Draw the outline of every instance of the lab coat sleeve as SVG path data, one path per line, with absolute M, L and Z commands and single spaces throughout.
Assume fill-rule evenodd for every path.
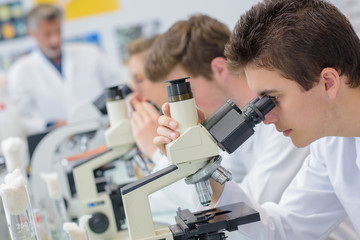
M 32 84 L 30 80 L 26 75 L 27 72 L 29 72 L 24 65 L 20 62 L 19 64 L 15 63 L 12 68 L 8 71 L 7 77 L 8 87 L 9 94 L 14 104 L 18 107 L 21 120 L 22 123 L 25 127 L 27 134 L 31 134 L 44 131 L 47 123 L 45 119 L 41 117 L 41 115 L 32 96 L 33 96 L 32 91 L 33 87 L 29 85 Z
M 268 202 L 261 205 L 243 191 L 241 187 L 233 182 L 226 183 L 224 190 L 216 206 L 220 206 L 237 202 L 242 201 L 250 205 L 260 213 L 261 221 L 255 223 L 243 225 L 239 227 L 239 233 L 251 239 L 285 240 L 289 239 L 293 240 L 312 239 L 316 240 L 326 238 L 329 234 L 345 217 L 345 212 L 335 194 L 327 174 L 326 166 L 320 162 L 311 154 L 306 159 L 301 169 L 289 187 L 284 193 L 279 204 Z
M 151 159 L 155 165 L 157 165 L 162 161 L 165 159 L 168 161 L 166 157 L 164 159 L 164 157 L 160 150 L 157 148 L 155 152 L 151 158 Z
M 299 170 L 305 159 L 309 154 L 309 147 L 301 148 L 296 148 L 292 143 L 290 139 L 285 137 L 280 133 L 276 131 L 275 127 L 271 125 L 272 126 L 263 126 L 262 131 L 263 131 L 254 143 L 254 151 L 257 151 L 256 159 L 248 159 L 244 161 L 255 161 L 254 165 L 246 175 L 241 183 L 242 189 L 260 203 L 268 202 L 269 201 L 278 203 L 284 191 L 288 186 Z M 261 149 L 256 150 L 259 146 Z

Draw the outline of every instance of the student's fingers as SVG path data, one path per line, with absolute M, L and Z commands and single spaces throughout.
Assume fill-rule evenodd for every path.
M 205 119 L 205 115 L 203 111 L 199 109 L 197 109 L 198 116 L 198 120 L 201 124 L 202 123 L 207 119 Z
M 171 116 L 170 111 L 169 103 L 164 103 L 162 106 L 162 111 L 164 115 L 170 117 Z
M 133 116 L 133 114 L 130 120 L 130 123 L 133 131 L 137 131 L 138 127 L 138 126 L 137 122 Z
M 132 109 L 136 110 L 136 109 L 140 103 L 141 102 L 134 94 L 129 100 L 130 106 L 131 104 Z
M 131 121 L 133 121 L 137 128 L 142 125 L 143 120 L 141 114 L 137 112 L 133 111 L 135 112 L 132 112 L 131 117 Z
M 172 140 L 166 137 L 162 136 L 156 136 L 153 141 L 154 144 L 158 146 L 165 144 L 167 144 L 171 142 Z
M 144 101 L 143 103 L 142 101 L 143 107 L 143 108 L 149 115 L 152 119 L 158 119 L 160 115 L 157 110 L 153 105 L 146 101 Z
M 166 156 L 166 153 L 165 144 L 172 142 L 170 141 L 172 140 L 163 136 L 156 136 L 153 140 L 153 142 L 162 153 Z
M 173 130 L 169 128 L 163 126 L 159 126 L 157 129 L 157 133 L 161 136 L 174 140 L 178 138 L 180 134 L 180 133 Z
M 174 130 L 178 128 L 178 124 L 175 120 L 168 116 L 163 115 L 158 118 L 158 124 L 161 126 L 163 126 Z
M 138 113 L 140 117 L 139 117 L 142 122 L 142 126 L 145 128 L 150 128 L 155 129 L 158 125 L 158 119 L 159 115 L 153 119 L 150 115 L 146 110 L 141 110 L 143 111 L 139 111 Z

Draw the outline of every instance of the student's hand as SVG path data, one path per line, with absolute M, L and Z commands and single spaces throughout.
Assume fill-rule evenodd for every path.
M 133 109 L 131 120 L 131 124 L 133 132 L 134 137 L 137 145 L 142 152 L 147 156 L 145 157 L 151 158 L 155 152 L 157 148 L 153 141 L 154 137 L 158 135 L 156 131 L 158 126 L 157 120 L 160 115 L 154 107 L 150 103 L 146 101 L 141 99 L 138 95 L 133 95 L 135 96 L 130 99 L 130 103 Z
M 179 125 L 177 121 L 171 118 L 169 105 L 170 104 L 167 103 L 163 104 L 162 109 L 164 115 L 160 116 L 158 120 L 159 125 L 157 129 L 158 136 L 154 137 L 154 142 L 156 145 L 164 155 L 166 155 L 165 144 L 169 143 L 179 137 L 180 133 L 176 131 Z M 199 122 L 203 122 L 205 120 L 204 113 L 200 110 L 198 110 L 198 114 Z
M 212 188 L 213 193 L 211 197 L 211 202 L 210 207 L 213 208 L 214 208 L 220 197 L 224 189 L 225 185 L 226 184 L 222 185 L 211 178 L 209 180 L 211 188 Z
M 136 92 L 134 92 L 131 96 L 129 100 L 129 102 L 133 110 L 135 110 L 135 105 L 139 102 L 143 101 L 144 99 Z
M 158 118 L 158 123 L 159 125 L 157 129 L 158 136 L 156 136 L 153 140 L 154 144 L 158 147 L 163 154 L 166 155 L 165 144 L 169 143 L 179 137 L 180 133 L 175 131 L 178 126 L 178 124 L 175 120 L 171 118 L 170 113 L 169 105 L 170 104 L 166 103 L 162 106 L 163 115 Z

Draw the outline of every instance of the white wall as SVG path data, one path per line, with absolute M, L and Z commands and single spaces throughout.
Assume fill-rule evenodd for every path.
M 119 2 L 121 6 L 121 11 L 95 16 L 90 18 L 68 21 L 65 26 L 65 36 L 68 37 L 82 33 L 99 31 L 102 35 L 103 46 L 111 59 L 120 64 L 115 38 L 115 29 L 119 27 L 124 27 L 146 21 L 151 21 L 155 19 L 159 19 L 161 23 L 160 28 L 160 32 L 166 31 L 173 23 L 179 20 L 188 18 L 191 14 L 200 13 L 207 14 L 221 21 L 226 24 L 232 29 L 235 25 L 240 16 L 244 12 L 257 2 L 256 0 L 180 0 L 123 0 Z M 126 70 L 123 68 L 124 77 L 126 77 Z

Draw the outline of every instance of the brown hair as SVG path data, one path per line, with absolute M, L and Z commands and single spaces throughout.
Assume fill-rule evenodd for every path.
M 267 0 L 254 6 L 240 18 L 225 48 L 225 55 L 228 61 L 230 70 L 235 71 L 241 71 L 249 62 L 257 66 L 272 69 L 278 69 L 286 78 L 297 81 L 305 90 L 311 89 L 318 80 L 319 75 L 324 68 L 331 67 L 348 76 L 350 87 L 360 87 L 360 41 L 348 20 L 336 7 L 325 1 L 319 0 Z
M 211 17 L 204 15 L 194 15 L 186 21 L 179 21 L 173 25 L 170 29 L 157 39 L 145 63 L 145 72 L 148 78 L 152 81 L 162 81 L 176 65 L 180 64 L 183 69 L 190 75 L 195 77 L 200 75 L 208 79 L 212 79 L 212 72 L 210 64 L 213 59 L 217 57 L 224 57 L 224 47 L 230 36 L 230 31 L 227 26 Z
M 149 38 L 141 38 L 133 40 L 132 42 L 128 44 L 126 48 L 126 52 L 127 56 L 124 62 L 127 63 L 132 56 L 136 54 L 142 53 L 150 49 L 154 43 L 158 36 L 159 35 L 156 35 Z

